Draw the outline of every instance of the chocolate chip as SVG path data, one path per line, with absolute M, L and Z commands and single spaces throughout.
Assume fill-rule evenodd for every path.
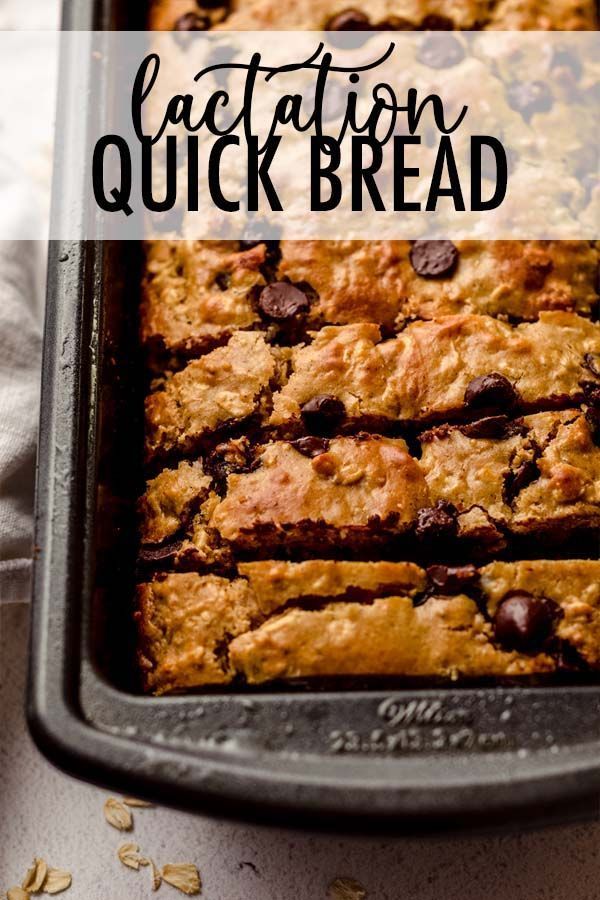
M 268 318 L 277 321 L 285 321 L 307 312 L 311 306 L 309 300 L 304 292 L 288 282 L 277 282 L 264 287 L 258 299 L 259 310 Z
M 452 567 L 441 565 L 434 565 L 427 568 L 427 573 L 429 581 L 432 587 L 451 595 L 461 593 L 471 588 L 478 586 L 479 580 L 479 574 L 477 568 L 471 564 L 462 566 Z
M 319 395 L 306 402 L 301 408 L 302 419 L 307 430 L 314 435 L 329 435 L 339 426 L 346 416 L 346 412 L 343 402 L 331 395 Z
M 291 442 L 295 449 L 303 455 L 308 457 L 313 458 L 327 452 L 330 443 L 327 439 L 314 436 L 307 436 Z
M 592 406 L 596 407 L 600 407 L 600 383 L 586 380 L 580 382 L 580 383 L 586 402 Z
M 181 540 L 175 540 L 157 545 L 145 544 L 140 548 L 139 557 L 140 562 L 147 564 L 153 564 L 161 562 L 173 562 L 182 546 Z
M 326 25 L 325 31 L 368 31 L 371 27 L 369 18 L 363 13 L 354 9 L 350 8 L 341 12 L 329 20 Z
M 434 540 L 452 538 L 458 534 L 458 511 L 454 505 L 444 500 L 439 500 L 434 507 L 423 508 L 417 511 L 415 534 L 420 539 Z
M 190 12 L 183 15 L 175 22 L 174 29 L 176 31 L 203 31 L 208 30 L 211 26 L 210 17 L 192 12 Z
M 219 272 L 215 278 L 215 283 L 221 291 L 226 291 L 230 287 L 231 281 L 231 274 L 227 272 Z
M 501 439 L 507 437 L 512 431 L 512 424 L 508 417 L 504 415 L 497 415 L 483 418 L 472 423 L 462 426 L 461 430 L 467 436 L 471 438 L 490 439 Z
M 550 599 L 537 597 L 525 591 L 514 591 L 506 595 L 499 605 L 494 618 L 494 631 L 496 639 L 507 649 L 526 651 L 533 651 L 539 649 L 551 634 L 556 620 L 561 614 L 560 606 Z
M 246 438 L 239 438 L 217 445 L 209 455 L 206 461 L 207 468 L 217 484 L 224 487 L 230 474 L 247 473 L 253 469 L 255 462 L 250 443 Z
M 464 59 L 465 55 L 464 49 L 460 42 L 453 36 L 439 33 L 431 35 L 425 38 L 421 44 L 417 56 L 418 61 L 431 68 L 439 70 L 452 67 L 457 65 Z
M 197 5 L 201 8 L 211 9 L 215 9 L 228 6 L 227 0 L 196 0 Z
M 535 113 L 547 112 L 553 107 L 553 97 L 551 91 L 545 83 L 540 81 L 520 82 L 515 81 L 508 85 L 506 91 L 507 100 L 510 107 L 521 114 L 528 122 Z
M 507 505 L 511 505 L 520 492 L 520 491 L 539 478 L 540 472 L 536 460 L 531 459 L 523 462 L 517 469 L 509 471 L 504 477 L 503 492 L 503 499 Z
M 363 13 L 354 9 L 348 9 L 331 18 L 326 25 L 325 30 L 332 33 L 329 37 L 329 43 L 336 47 L 348 49 L 355 49 L 361 46 L 369 40 L 374 30 L 368 17 Z M 340 37 L 336 39 L 335 32 L 340 32 Z
M 429 278 L 447 277 L 453 274 L 458 261 L 458 250 L 452 242 L 447 240 L 416 240 L 410 251 L 410 261 L 415 272 L 422 277 Z
M 586 353 L 584 356 L 584 366 L 595 376 L 600 378 L 600 353 Z
M 423 19 L 420 26 L 420 30 L 443 31 L 450 31 L 454 29 L 454 24 L 452 20 L 444 16 L 432 14 L 430 14 Z
M 469 383 L 464 393 L 464 401 L 467 406 L 474 409 L 505 409 L 513 407 L 519 401 L 519 394 L 510 381 L 504 376 L 498 373 L 491 373 L 486 375 L 478 376 Z

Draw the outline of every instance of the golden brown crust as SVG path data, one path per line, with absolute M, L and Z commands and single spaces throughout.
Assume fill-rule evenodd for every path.
M 141 340 L 147 350 L 150 363 L 156 370 L 198 355 L 223 343 L 234 331 L 254 326 L 259 321 L 252 302 L 253 291 L 266 283 L 260 270 L 265 261 L 265 244 L 240 253 L 236 242 L 212 241 L 154 241 L 147 244 L 141 308 Z
M 272 561 L 244 565 L 235 581 L 193 574 L 168 576 L 139 587 L 137 618 L 146 689 L 159 693 L 230 682 L 237 672 L 253 683 L 271 680 L 332 675 L 393 675 L 407 677 L 442 677 L 519 676 L 552 672 L 561 667 L 564 644 L 592 669 L 600 668 L 600 562 L 587 560 L 543 560 L 492 563 L 480 569 L 472 587 L 473 596 L 464 593 L 446 594 L 441 590 L 423 599 L 426 575 L 417 565 L 404 563 L 341 563 L 328 560 L 314 560 L 303 563 Z M 516 590 L 553 601 L 559 609 L 548 645 L 532 654 L 501 647 L 494 630 L 493 618 L 501 601 Z M 347 602 L 355 590 L 362 591 L 361 602 Z M 404 591 L 392 593 L 400 584 Z
M 146 541 L 165 541 L 178 531 L 178 547 L 166 547 L 166 556 L 149 554 L 149 561 L 196 569 L 231 567 L 236 550 L 262 557 L 281 550 L 303 555 L 337 555 L 343 548 L 372 552 L 420 534 L 420 511 L 433 509 L 441 502 L 455 509 L 457 533 L 445 535 L 450 543 L 466 541 L 480 559 L 503 547 L 511 536 L 545 535 L 555 541 L 582 529 L 600 529 L 600 448 L 593 443 L 585 415 L 575 410 L 537 414 L 501 424 L 505 431 L 493 437 L 473 436 L 473 426 L 443 426 L 423 435 L 420 459 L 410 454 L 404 440 L 365 435 L 335 438 L 324 443 L 315 456 L 307 456 L 291 442 L 277 441 L 258 448 L 249 469 L 229 475 L 220 497 L 198 465 L 165 472 L 149 483 L 148 492 L 141 501 L 142 529 Z M 193 518 L 176 510 L 193 509 Z
M 600 667 L 600 562 L 590 560 L 535 560 L 516 562 L 494 562 L 481 569 L 481 585 L 490 615 L 494 615 L 501 600 L 511 591 L 524 590 L 534 596 L 548 598 L 558 604 L 562 613 L 555 626 L 556 635 L 573 647 L 591 668 Z
M 272 278 L 298 284 L 308 290 L 311 309 L 296 322 L 301 329 L 366 322 L 377 323 L 387 335 L 403 327 L 407 320 L 458 314 L 480 314 L 534 321 L 542 311 L 570 311 L 589 316 L 598 299 L 596 289 L 598 250 L 590 241 L 470 241 L 457 241 L 458 264 L 447 277 L 430 279 L 419 276 L 410 262 L 411 241 L 283 241 L 280 246 L 281 258 Z M 179 366 L 223 343 L 237 330 L 262 327 L 256 301 L 265 282 L 263 271 L 268 254 L 264 242 L 242 252 L 235 241 L 157 241 L 148 243 L 141 313 L 141 337 L 153 369 L 159 371 L 171 365 Z M 262 323 L 275 335 L 279 327 L 273 321 Z
M 384 596 L 394 594 L 413 596 L 424 591 L 426 587 L 425 571 L 414 563 L 381 561 L 371 562 L 356 562 L 314 559 L 296 563 L 278 560 L 269 560 L 238 564 L 238 573 L 247 580 L 264 615 L 268 615 L 288 603 L 301 600 L 331 598 L 339 599 Z
M 589 427 L 583 415 L 572 410 L 560 413 L 544 413 L 526 417 L 522 421 L 523 429 L 500 439 L 470 438 L 458 428 L 443 428 L 431 433 L 424 442 L 420 465 L 426 478 L 432 504 L 442 499 L 453 503 L 461 514 L 475 506 L 501 526 L 517 533 L 540 532 L 564 529 L 565 533 L 577 527 L 596 528 L 600 526 L 600 449 L 592 442 Z M 461 515 L 461 529 L 464 535 L 469 533 L 469 519 Z
M 183 462 L 174 470 L 164 470 L 155 478 L 148 482 L 146 491 L 139 503 L 139 515 L 141 538 L 144 543 L 159 543 L 172 537 L 188 522 L 192 513 L 208 496 L 212 481 L 205 473 L 200 460 L 193 463 Z
M 554 668 L 552 659 L 543 653 L 533 658 L 497 649 L 492 642 L 492 630 L 470 598 L 461 595 L 449 598 L 432 598 L 416 608 L 408 597 L 381 598 L 369 605 L 345 603 L 333 604 L 320 611 L 291 610 L 267 622 L 254 631 L 240 636 L 231 643 L 230 652 L 232 663 L 250 683 L 260 683 L 268 680 L 346 675 L 364 675 L 451 678 L 485 676 L 520 675 L 549 671 Z
M 409 528 L 419 508 L 427 505 L 427 491 L 424 479 L 417 463 L 409 454 L 404 441 L 381 438 L 354 439 L 340 438 L 331 440 L 328 451 L 310 459 L 288 443 L 278 442 L 267 445 L 260 455 L 260 464 L 254 472 L 230 475 L 226 496 L 213 512 L 211 524 L 225 540 L 244 546 L 256 547 L 265 541 L 274 546 L 314 540 L 320 531 L 345 545 L 354 541 L 353 529 L 369 529 L 369 540 L 376 541 L 390 532 L 401 533 Z
M 141 312 L 141 338 L 151 370 L 165 376 L 146 400 L 147 459 L 154 467 L 164 458 L 174 466 L 151 479 L 139 504 L 142 571 L 168 570 L 138 587 L 139 658 L 145 689 L 160 694 L 219 684 L 348 675 L 456 678 L 519 676 L 555 672 L 568 663 L 600 670 L 600 563 L 588 560 L 497 561 L 453 575 L 442 565 L 437 576 L 410 562 L 330 560 L 314 557 L 416 547 L 432 563 L 458 538 L 485 559 L 533 534 L 540 541 L 600 527 L 600 460 L 598 414 L 600 327 L 590 320 L 597 303 L 598 242 L 584 241 L 455 241 L 456 259 L 443 276 L 425 278 L 412 263 L 414 241 L 282 241 L 277 249 L 222 241 L 160 241 L 148 243 Z M 373 25 L 407 28 L 578 30 L 599 27 L 594 0 L 374 0 L 361 8 Z M 333 17 L 353 6 L 345 0 L 299 0 L 293 4 L 240 0 L 207 9 L 195 0 L 153 0 L 148 27 L 161 30 L 186 27 L 182 17 L 197 16 L 197 27 L 233 30 L 326 28 Z M 514 591 L 556 604 L 551 634 L 531 653 L 503 646 L 493 617 Z M 321 394 L 342 400 L 347 416 L 316 454 L 274 437 L 296 437 L 311 429 L 300 408 Z M 494 373 L 504 376 L 516 393 L 496 424 L 450 425 L 485 414 L 464 399 L 474 379 Z M 260 297 L 267 280 L 294 284 L 307 295 L 289 322 L 271 315 Z M 397 435 L 399 426 L 446 423 L 420 438 L 422 456 L 397 437 L 341 436 L 362 428 Z M 424 544 L 420 523 L 440 502 L 458 535 L 433 533 Z M 238 433 L 251 422 L 258 447 L 233 441 L 203 464 L 197 456 L 211 450 L 219 434 Z M 262 558 L 272 553 L 307 559 L 300 563 Z M 501 79 L 518 77 L 502 68 Z
M 597 301 L 596 284 L 598 253 L 590 241 L 455 241 L 459 261 L 447 277 L 430 279 L 419 276 L 410 262 L 411 241 L 281 241 L 281 257 L 277 277 L 311 285 L 319 298 L 311 306 L 310 321 L 319 326 L 367 321 L 380 323 L 386 331 L 395 330 L 409 318 L 432 318 L 443 315 L 471 313 L 535 320 L 542 310 L 573 310 L 587 316 Z
M 234 636 L 247 630 L 258 615 L 254 598 L 248 590 L 246 582 L 240 580 L 232 581 L 212 575 L 199 576 L 180 572 L 138 587 L 136 620 L 138 624 L 139 644 L 139 658 L 145 689 L 160 694 L 188 689 L 203 684 L 223 684 L 231 681 L 232 673 L 227 654 L 227 643 Z
M 259 332 L 237 332 L 226 346 L 212 351 L 166 379 L 162 388 L 149 395 L 146 400 L 146 450 L 148 459 L 164 456 L 176 451 L 185 455 L 197 449 L 206 437 L 214 434 L 227 425 L 240 423 L 254 415 L 264 418 L 264 403 L 268 399 L 270 385 L 278 376 L 284 354 L 269 347 Z
M 536 322 L 513 326 L 487 316 L 460 315 L 413 323 L 395 338 L 381 342 L 377 325 L 363 324 L 324 328 L 315 334 L 311 344 L 293 349 L 290 378 L 274 399 L 270 424 L 279 426 L 299 418 L 301 406 L 316 395 L 331 394 L 343 401 L 349 417 L 377 416 L 394 421 L 423 422 L 453 417 L 465 412 L 465 391 L 474 378 L 496 372 L 508 379 L 516 389 L 523 407 L 533 410 L 543 408 L 552 402 L 579 401 L 582 397 L 580 382 L 590 375 L 584 364 L 585 354 L 600 352 L 600 326 L 576 315 L 562 312 L 544 312 Z

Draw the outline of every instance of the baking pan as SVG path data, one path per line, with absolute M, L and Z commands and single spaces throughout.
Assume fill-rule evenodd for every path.
M 501 685 L 414 688 L 383 682 L 332 689 L 217 691 L 178 697 L 151 698 L 139 695 L 132 672 L 133 639 L 131 613 L 134 578 L 134 500 L 140 489 L 142 387 L 136 337 L 140 260 L 136 243 L 54 242 L 50 246 L 48 296 L 38 470 L 36 547 L 28 713 L 31 731 L 41 751 L 66 771 L 104 786 L 171 805 L 227 816 L 325 828 L 415 830 L 515 824 L 526 825 L 581 819 L 597 815 L 600 784 L 600 684 Z M 118 0 L 82 1 L 67 5 L 65 23 L 71 29 L 136 27 Z M 68 56 L 62 62 L 62 125 L 81 105 L 81 86 L 87 77 Z M 75 150 L 63 126 L 63 166 Z M 73 197 L 59 196 L 54 214 Z M 85 186 L 69 185 L 74 194 Z

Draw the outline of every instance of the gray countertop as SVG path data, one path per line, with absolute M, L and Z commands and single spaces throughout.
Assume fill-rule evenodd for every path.
M 0 893 L 20 881 L 34 856 L 41 856 L 53 865 L 73 872 L 73 887 L 63 895 L 66 900 L 141 900 L 146 897 L 183 897 L 165 884 L 156 895 L 150 889 L 148 870 L 132 871 L 117 861 L 116 850 L 125 840 L 132 840 L 159 863 L 194 862 L 202 872 L 205 900 L 326 900 L 328 883 L 337 875 L 359 878 L 373 900 L 551 900 L 598 900 L 600 896 L 600 823 L 493 837 L 468 836 L 436 838 L 346 838 L 231 824 L 160 808 L 135 810 L 134 834 L 124 837 L 104 822 L 102 807 L 109 794 L 57 773 L 37 752 L 26 733 L 23 710 L 29 608 L 25 605 L 0 606 L 0 708 L 3 714 L 0 741 Z

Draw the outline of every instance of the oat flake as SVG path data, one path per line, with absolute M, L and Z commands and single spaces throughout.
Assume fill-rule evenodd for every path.
M 51 895 L 59 893 L 69 888 L 72 883 L 72 875 L 67 871 L 54 868 L 49 868 L 43 887 L 43 892 Z
M 157 891 L 160 887 L 162 882 L 162 878 L 160 873 L 153 860 L 148 860 L 151 867 L 152 887 L 152 891 Z
M 147 860 L 139 854 L 139 846 L 134 843 L 127 843 L 118 848 L 117 854 L 119 859 L 124 865 L 136 870 L 139 870 L 140 866 L 149 864 Z
M 329 884 L 327 897 L 331 900 L 364 900 L 367 896 L 367 891 L 359 882 L 354 879 L 348 878 L 337 878 Z
M 110 825 L 121 831 L 128 831 L 132 829 L 133 825 L 133 819 L 130 811 L 123 803 L 113 798 L 108 798 L 104 805 L 104 814 L 107 821 Z
M 35 858 L 24 879 L 21 886 L 23 890 L 29 893 L 35 893 L 41 890 L 47 874 L 48 868 L 46 862 L 39 858 Z
M 125 797 L 122 802 L 129 807 L 134 808 L 149 808 L 153 806 L 151 803 L 131 797 Z
M 176 888 L 186 895 L 197 895 L 201 893 L 201 882 L 199 873 L 197 867 L 192 864 L 168 864 L 162 867 L 162 877 L 167 883 Z
M 30 894 L 21 887 L 16 886 L 8 890 L 7 895 L 7 900 L 30 900 Z

